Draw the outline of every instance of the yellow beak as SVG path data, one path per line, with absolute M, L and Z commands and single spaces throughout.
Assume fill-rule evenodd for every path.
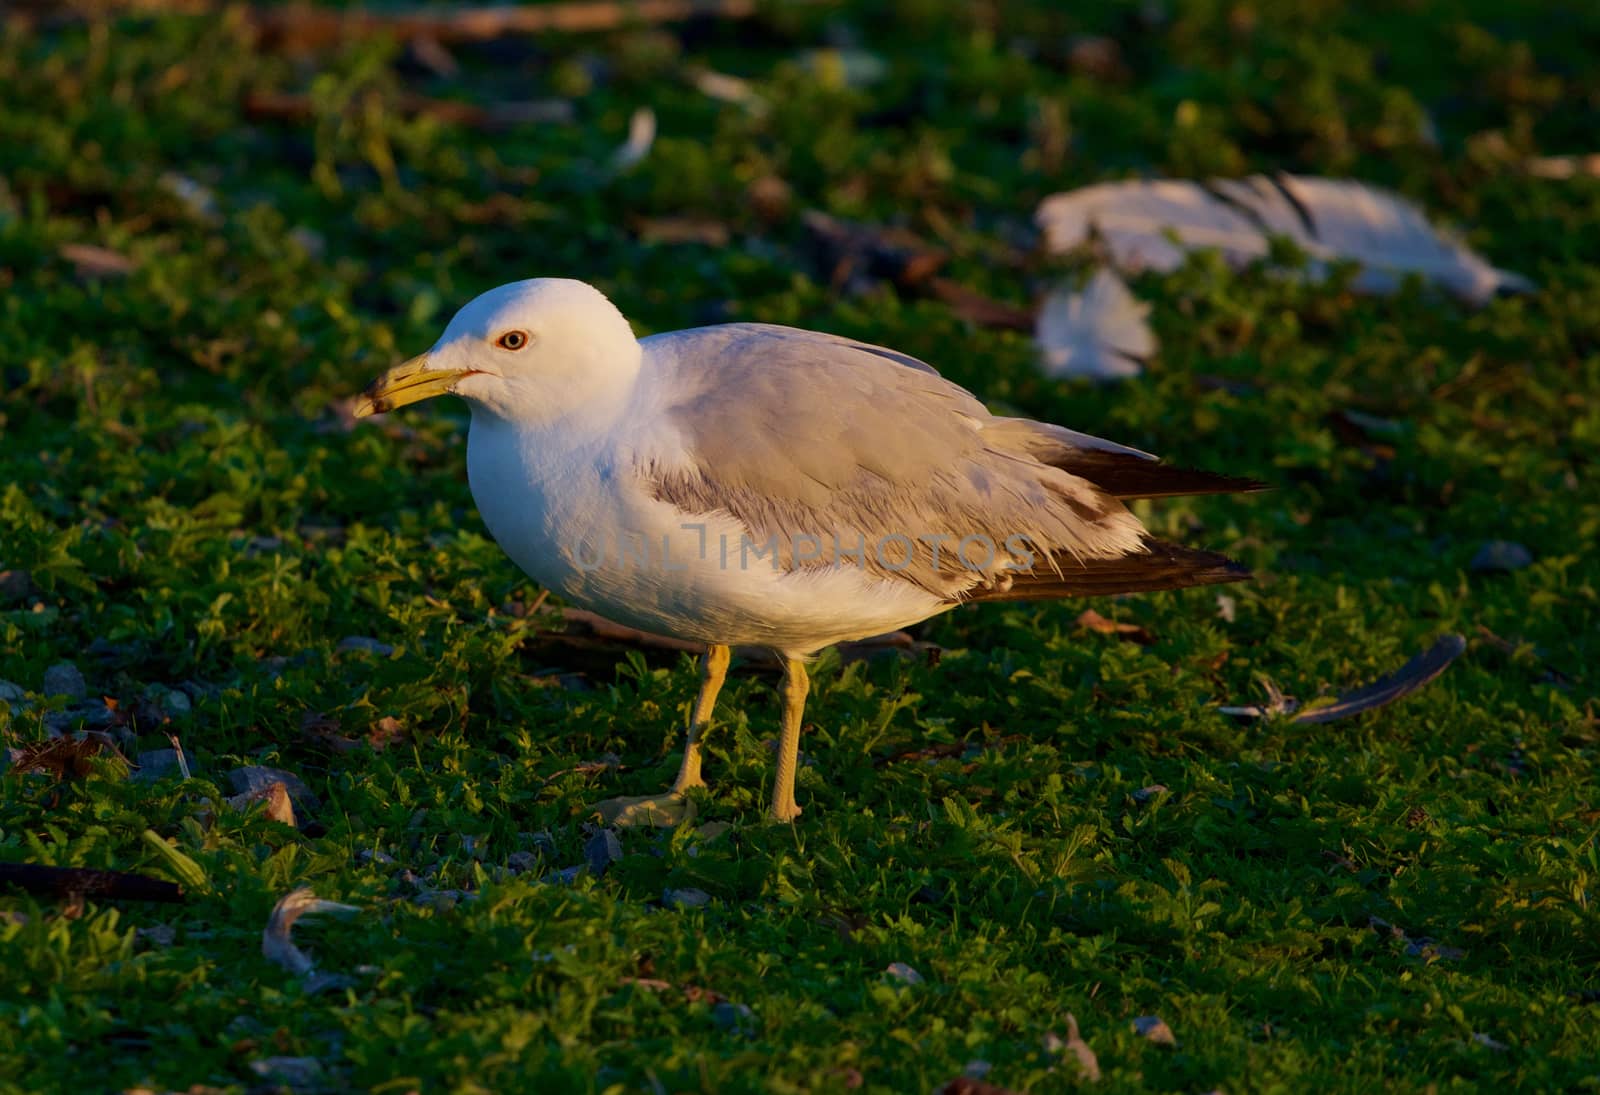
M 440 370 L 427 368 L 428 354 L 421 354 L 384 372 L 367 387 L 353 409 L 354 417 L 360 418 L 383 413 L 399 407 L 453 391 L 455 383 L 467 372 L 463 370 Z

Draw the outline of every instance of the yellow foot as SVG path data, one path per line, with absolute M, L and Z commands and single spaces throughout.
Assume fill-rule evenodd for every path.
M 592 809 L 600 815 L 604 824 L 620 827 L 636 827 L 645 826 L 674 827 L 693 818 L 697 812 L 693 802 L 679 792 L 666 792 L 655 795 L 618 797 L 597 803 Z
M 801 808 L 796 804 L 791 803 L 786 806 L 775 802 L 768 813 L 771 821 L 783 823 L 791 823 L 798 819 L 802 812 Z

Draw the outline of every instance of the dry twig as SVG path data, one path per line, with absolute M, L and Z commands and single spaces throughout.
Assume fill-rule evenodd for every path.
M 32 864 L 0 863 L 0 884 L 6 884 L 36 895 L 73 899 L 134 900 L 173 903 L 184 902 L 184 890 L 174 883 L 137 874 L 110 870 L 56 867 Z
M 742 19 L 757 14 L 756 0 L 573 0 L 569 2 L 529 5 L 477 5 L 389 11 L 314 8 L 303 5 L 252 9 L 248 21 L 265 45 L 293 51 L 317 50 L 360 38 L 388 35 L 404 40 L 427 39 L 441 45 L 486 41 L 517 34 L 600 32 L 633 25 L 679 22 L 695 18 Z

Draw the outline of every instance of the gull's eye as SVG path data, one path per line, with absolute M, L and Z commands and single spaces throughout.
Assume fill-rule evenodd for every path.
M 496 341 L 496 345 L 507 350 L 516 351 L 524 348 L 530 343 L 530 337 L 527 332 L 518 330 L 504 332 Z

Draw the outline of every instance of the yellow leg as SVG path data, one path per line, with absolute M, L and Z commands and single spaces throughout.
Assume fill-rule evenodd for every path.
M 809 680 L 803 662 L 797 658 L 784 656 L 785 676 L 782 689 L 783 710 L 776 776 L 771 806 L 771 816 L 775 821 L 792 822 L 800 815 L 802 809 L 795 803 L 794 787 L 798 756 L 798 748 L 805 704 L 809 687 Z
M 624 827 L 643 825 L 674 826 L 694 817 L 693 803 L 685 798 L 684 792 L 691 788 L 706 786 L 701 774 L 702 756 L 700 742 L 709 726 L 717 697 L 724 682 L 731 658 L 731 647 L 724 645 L 712 645 L 702 660 L 702 685 L 691 714 L 683 760 L 677 777 L 668 791 L 652 795 L 619 797 L 602 801 L 594 807 L 604 823 Z
M 702 685 L 691 715 L 681 767 L 671 789 L 673 793 L 681 793 L 691 788 L 706 786 L 701 774 L 702 753 L 699 742 L 709 727 L 716 701 L 725 679 L 731 658 L 731 647 L 724 645 L 711 645 L 702 661 L 701 677 Z

